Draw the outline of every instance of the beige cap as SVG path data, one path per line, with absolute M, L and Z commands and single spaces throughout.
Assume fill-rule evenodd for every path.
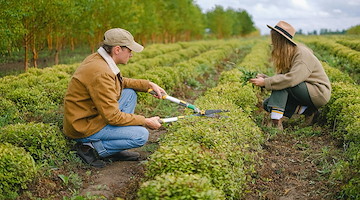
M 115 28 L 113 29 L 107 30 L 104 35 L 104 39 L 103 43 L 107 45 L 114 46 L 125 46 L 135 52 L 141 52 L 144 48 L 143 46 L 134 41 L 134 38 L 130 32 L 124 29 L 119 28 Z

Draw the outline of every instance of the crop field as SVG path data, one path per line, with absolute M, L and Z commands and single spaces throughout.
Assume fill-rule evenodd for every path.
M 201 109 L 222 109 L 231 111 L 221 114 L 221 118 L 189 117 L 169 124 L 165 124 L 157 138 L 139 150 L 147 153 L 146 160 L 135 164 L 144 170 L 136 179 L 128 194 L 116 192 L 109 196 L 91 193 L 83 194 L 83 190 L 93 184 L 90 174 L 96 174 L 97 170 L 83 164 L 72 149 L 74 142 L 65 137 L 62 132 L 63 108 L 63 99 L 69 80 L 79 64 L 57 65 L 43 69 L 31 68 L 25 73 L 0 78 L 0 199 L 215 199 L 276 199 L 283 197 L 298 199 L 360 199 L 360 38 L 351 36 L 299 36 L 297 40 L 309 46 L 321 61 L 332 85 L 332 96 L 330 102 L 321 109 L 320 121 L 313 126 L 303 127 L 303 116 L 296 116 L 284 122 L 285 131 L 281 132 L 266 126 L 267 113 L 261 107 L 262 101 L 270 95 L 269 91 L 252 86 L 247 80 L 257 73 L 274 74 L 270 59 L 269 37 L 243 38 L 224 40 L 206 40 L 165 44 L 153 44 L 146 46 L 144 51 L 135 55 L 127 65 L 118 66 L 123 76 L 139 79 L 149 79 L 162 87 L 172 96 L 185 99 Z M 191 111 L 182 109 L 175 105 L 157 99 L 146 93 L 138 93 L 138 106 L 136 112 L 148 117 L 153 116 L 168 117 L 180 115 L 191 115 Z M 114 191 L 119 190 L 116 185 L 109 186 Z M 279 150 L 275 156 L 275 148 Z

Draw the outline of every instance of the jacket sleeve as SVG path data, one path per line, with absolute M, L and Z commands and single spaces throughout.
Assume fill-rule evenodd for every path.
M 309 77 L 312 72 L 310 68 L 306 63 L 302 61 L 302 58 L 298 55 L 296 55 L 300 57 L 295 57 L 291 68 L 290 71 L 284 74 L 278 74 L 271 77 L 265 78 L 265 88 L 268 90 L 281 90 L 287 88 L 293 87 L 299 84 L 304 81 Z
M 99 114 L 103 117 L 107 124 L 117 126 L 140 125 L 145 125 L 145 117 L 143 116 L 132 114 L 121 112 L 118 107 L 117 95 L 116 90 L 114 83 L 116 78 L 108 74 L 102 74 L 94 79 L 94 81 L 88 89 L 91 97 Z
M 141 79 L 135 79 L 127 78 L 123 77 L 123 80 L 124 88 L 131 88 L 135 90 L 136 91 L 143 92 L 147 92 L 147 91 L 150 87 L 150 81 Z

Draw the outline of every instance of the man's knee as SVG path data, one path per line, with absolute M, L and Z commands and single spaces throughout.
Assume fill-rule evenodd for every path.
M 130 88 L 126 88 L 122 90 L 122 94 L 120 95 L 124 96 L 128 96 L 136 100 L 137 98 L 137 93 L 135 92 L 136 91 Z
M 148 140 L 149 135 L 149 131 L 145 128 L 141 127 L 142 128 L 137 131 L 139 131 L 137 137 L 133 138 L 133 141 L 131 141 L 135 144 L 134 145 L 139 147 L 145 145 Z

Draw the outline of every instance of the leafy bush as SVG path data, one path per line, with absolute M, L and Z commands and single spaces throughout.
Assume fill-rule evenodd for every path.
M 349 34 L 360 35 L 360 25 L 356 25 L 351 27 L 346 31 L 346 34 Z
M 254 110 L 256 103 L 257 105 L 258 100 L 251 86 L 247 85 L 243 86 L 242 83 L 238 82 L 239 83 L 231 83 L 218 85 L 218 86 L 206 92 L 205 95 L 208 94 L 212 94 L 207 98 L 212 98 L 215 96 L 221 96 L 226 97 L 226 99 L 231 101 L 241 108 L 247 113 L 249 114 Z
M 227 84 L 231 82 L 240 82 L 240 77 L 242 77 L 243 73 L 238 69 L 231 69 L 233 70 L 226 71 L 221 73 L 221 75 L 219 79 L 219 84 L 224 84 L 228 83 Z
M 346 83 L 340 82 L 334 82 L 336 83 L 332 83 L 332 95 L 330 101 L 324 106 L 322 110 L 325 115 L 326 115 L 327 119 L 327 124 L 332 127 L 338 115 L 344 107 L 348 106 L 349 105 L 345 102 L 347 98 L 360 96 L 360 90 L 358 86 L 353 84 Z M 344 99 L 340 101 L 340 100 L 335 104 L 334 104 L 336 100 L 343 98 L 345 98 Z M 340 103 L 343 102 L 345 103 Z
M 195 174 L 163 174 L 165 175 L 157 176 L 154 180 L 143 183 L 139 192 L 140 200 L 144 200 L 151 199 L 155 200 L 178 199 L 188 199 L 211 200 L 218 200 L 225 199 L 223 192 L 213 187 L 211 183 L 208 178 L 199 176 Z
M 55 110 L 57 110 L 59 105 L 57 105 L 49 99 L 48 95 L 45 91 L 40 88 L 34 88 L 30 89 L 25 87 L 22 87 L 8 92 L 5 97 L 15 103 L 15 104 L 23 118 L 28 121 L 42 121 L 44 117 L 47 117 L 47 115 L 53 115 Z
M 151 169 L 147 175 L 153 178 L 164 173 L 191 173 L 200 175 L 202 177 L 209 177 L 214 187 L 223 190 L 225 193 L 233 198 L 241 196 L 241 191 L 244 186 L 244 182 L 246 177 L 242 168 L 233 167 L 229 161 L 227 161 L 227 157 L 223 156 L 219 153 L 215 153 L 201 148 L 199 144 L 189 141 L 174 141 L 174 142 L 165 146 L 161 146 L 155 153 L 151 155 L 151 162 L 149 162 L 148 168 Z
M 360 124 L 360 97 L 349 97 L 347 98 L 341 98 L 334 102 L 334 107 L 339 104 L 343 107 L 340 112 L 337 116 L 336 121 L 337 119 L 336 128 L 336 132 L 340 135 L 347 141 L 353 141 L 359 143 L 360 143 L 360 129 L 358 129 Z
M 331 67 L 326 63 L 323 62 L 322 64 L 326 73 L 328 76 L 330 80 L 330 82 L 339 82 L 350 83 L 354 83 L 354 81 L 348 74 L 344 73 L 338 69 L 336 68 Z
M 1 128 L 0 140 L 4 142 L 10 143 L 19 147 L 22 147 L 28 151 L 32 156 L 36 162 L 40 164 L 44 162 L 47 163 L 55 161 L 60 161 L 66 157 L 69 150 L 66 139 L 57 126 L 53 126 L 48 124 L 38 123 L 32 123 L 20 124 L 15 124 L 6 126 Z
M 343 182 L 341 194 L 341 199 L 360 199 L 360 148 L 359 143 L 355 143 L 351 142 L 348 148 L 345 153 L 346 159 L 342 160 L 337 163 L 332 171 L 330 178 L 333 181 L 339 181 Z
M 29 153 L 28 153 L 22 148 L 14 146 L 8 143 L 0 144 L 0 199 L 14 199 L 18 196 L 17 192 L 21 189 L 27 189 L 27 183 L 29 183 L 36 174 L 36 168 L 33 159 Z
M 263 141 L 261 131 L 249 117 L 249 112 L 253 111 L 251 104 L 255 104 L 257 100 L 254 93 L 249 86 L 242 87 L 240 82 L 230 84 L 222 84 L 206 92 L 205 96 L 198 98 L 195 104 L 204 109 L 228 109 L 232 112 L 221 114 L 228 116 L 223 118 L 190 117 L 184 119 L 170 127 L 169 133 L 161 141 L 161 146 L 149 159 L 147 174 L 148 178 L 154 178 L 152 184 L 157 185 L 157 177 L 167 173 L 175 173 L 196 174 L 202 177 L 207 177 L 215 188 L 223 191 L 227 199 L 236 199 L 241 198 L 244 194 L 245 185 L 250 177 L 249 175 L 254 172 L 254 156 L 260 148 L 259 144 Z M 243 109 L 248 111 L 244 114 Z
M 12 101 L 5 99 L 0 96 L 0 127 L 1 127 L 8 124 L 12 122 L 17 122 L 22 120 L 19 117 L 20 114 L 19 113 L 16 107 Z

